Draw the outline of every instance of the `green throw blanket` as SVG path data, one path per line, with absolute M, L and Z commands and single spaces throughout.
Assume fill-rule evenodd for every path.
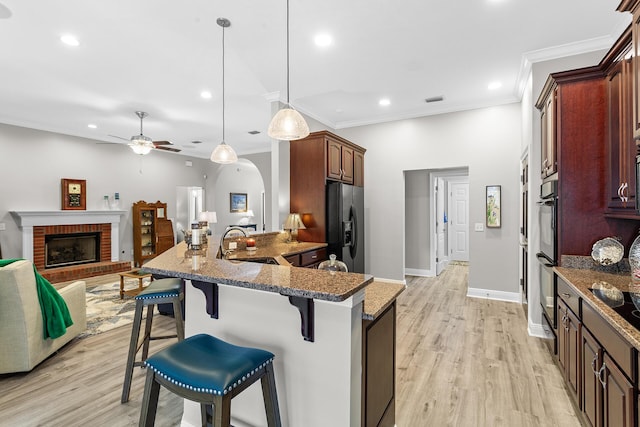
M 33 265 L 37 292 L 44 324 L 44 339 L 50 338 L 54 339 L 60 337 L 66 333 L 66 328 L 74 324 L 70 315 L 65 301 L 49 281 L 40 275 Z M 4 260 L 0 259 L 0 267 L 3 267 L 21 259 L 10 259 Z

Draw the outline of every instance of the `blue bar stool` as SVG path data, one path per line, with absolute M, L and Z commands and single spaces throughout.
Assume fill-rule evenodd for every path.
M 155 280 L 135 297 L 136 304 L 124 381 L 121 402 L 126 403 L 129 399 L 133 371 L 135 366 L 144 366 L 144 362 L 148 356 L 149 344 L 151 340 L 177 338 L 181 342 L 184 338 L 184 324 L 181 306 L 181 302 L 183 298 L 182 280 L 178 278 L 165 278 Z M 157 304 L 172 303 L 173 307 L 177 334 L 165 336 L 151 336 L 154 308 Z M 140 341 L 140 333 L 143 311 L 147 306 L 147 312 L 144 335 Z M 142 347 L 141 361 L 136 361 L 136 355 Z
M 139 426 L 154 426 L 159 393 L 161 385 L 180 397 L 201 403 L 202 426 L 207 426 L 209 422 L 207 411 L 212 408 L 213 419 L 211 423 L 214 427 L 230 427 L 231 399 L 260 379 L 262 387 L 264 403 L 269 427 L 281 427 L 273 364 L 274 354 L 260 349 L 236 346 L 206 334 L 199 334 L 172 345 L 158 352 L 146 360 L 147 372 Z

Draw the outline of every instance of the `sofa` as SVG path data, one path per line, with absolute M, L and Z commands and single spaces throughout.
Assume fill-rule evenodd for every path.
M 0 374 L 30 371 L 37 365 L 81 333 L 86 330 L 86 298 L 85 293 L 86 285 L 84 281 L 76 281 L 66 286 L 58 291 L 66 303 L 73 322 L 64 335 L 55 339 L 48 338 L 44 340 L 44 325 L 39 303 L 33 266 L 31 261 L 19 260 L 0 268 Z

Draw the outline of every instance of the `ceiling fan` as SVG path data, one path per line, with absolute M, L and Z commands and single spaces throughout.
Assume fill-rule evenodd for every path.
M 130 141 L 128 145 L 130 146 L 135 153 L 144 155 L 149 153 L 153 148 L 173 152 L 180 152 L 180 149 L 173 147 L 173 143 L 169 141 L 154 141 L 143 134 L 143 119 L 148 116 L 148 113 L 141 111 L 136 111 L 135 113 L 140 119 L 140 135 L 135 135 L 128 139 L 115 135 L 109 135 L 109 136 L 123 140 Z

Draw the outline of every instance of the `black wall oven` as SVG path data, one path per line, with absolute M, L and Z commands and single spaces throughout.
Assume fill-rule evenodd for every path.
M 557 329 L 556 318 L 556 287 L 554 277 L 553 268 L 557 263 L 557 231 L 556 227 L 557 221 L 557 180 L 544 182 L 541 186 L 540 199 L 539 203 L 540 251 L 536 254 L 539 262 L 540 282 L 540 301 L 546 321 L 553 330 Z

